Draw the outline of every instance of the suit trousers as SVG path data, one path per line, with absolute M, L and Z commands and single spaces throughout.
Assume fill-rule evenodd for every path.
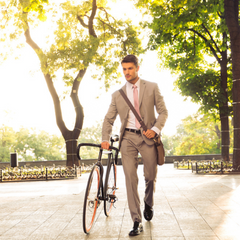
M 130 213 L 133 221 L 142 222 L 142 216 L 140 208 L 140 200 L 138 192 L 138 177 L 137 173 L 138 163 L 138 153 L 141 154 L 144 167 L 145 187 L 145 195 L 144 200 L 148 205 L 152 207 L 154 203 L 153 196 L 155 190 L 155 186 L 157 174 L 157 152 L 154 144 L 152 145 L 148 145 L 145 143 L 141 134 L 134 133 L 125 131 L 121 145 L 121 149 L 122 163 L 125 175 L 125 179 L 127 192 L 127 196 Z

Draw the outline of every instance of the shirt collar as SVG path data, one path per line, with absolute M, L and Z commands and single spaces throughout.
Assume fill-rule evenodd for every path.
M 141 81 L 140 76 L 138 80 L 135 84 L 136 85 L 139 90 L 140 88 L 140 79 Z M 126 84 L 127 88 L 132 89 L 133 84 L 132 84 L 128 82 Z

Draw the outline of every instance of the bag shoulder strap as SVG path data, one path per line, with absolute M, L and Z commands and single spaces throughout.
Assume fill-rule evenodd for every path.
M 130 102 L 128 98 L 122 89 L 119 90 L 119 91 L 122 96 L 128 105 L 135 116 L 139 122 L 144 131 L 147 131 L 147 128 L 145 124 L 139 115 L 136 110 L 133 106 L 131 102 Z

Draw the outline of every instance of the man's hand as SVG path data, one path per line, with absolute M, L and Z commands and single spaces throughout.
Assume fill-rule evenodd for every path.
M 149 139 L 154 138 L 156 134 L 156 132 L 152 130 L 148 129 L 147 131 L 143 131 L 143 134 Z
M 101 147 L 102 149 L 106 149 L 109 150 L 109 146 L 110 146 L 109 142 L 105 141 L 101 143 Z

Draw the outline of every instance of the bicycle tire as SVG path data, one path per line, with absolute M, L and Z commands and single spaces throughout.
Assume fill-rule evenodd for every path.
M 97 209 L 100 203 L 100 201 L 98 198 L 98 193 L 100 185 L 100 170 L 98 166 L 94 165 L 89 176 L 84 199 L 83 210 L 83 229 L 85 233 L 89 233 L 94 223 L 95 218 Z
M 107 173 L 105 181 L 105 195 L 107 199 L 104 202 L 104 212 L 106 216 L 109 216 L 113 206 L 114 202 L 115 201 L 108 196 L 111 195 L 115 195 L 116 189 L 116 166 L 112 161 L 110 164 L 109 170 Z

